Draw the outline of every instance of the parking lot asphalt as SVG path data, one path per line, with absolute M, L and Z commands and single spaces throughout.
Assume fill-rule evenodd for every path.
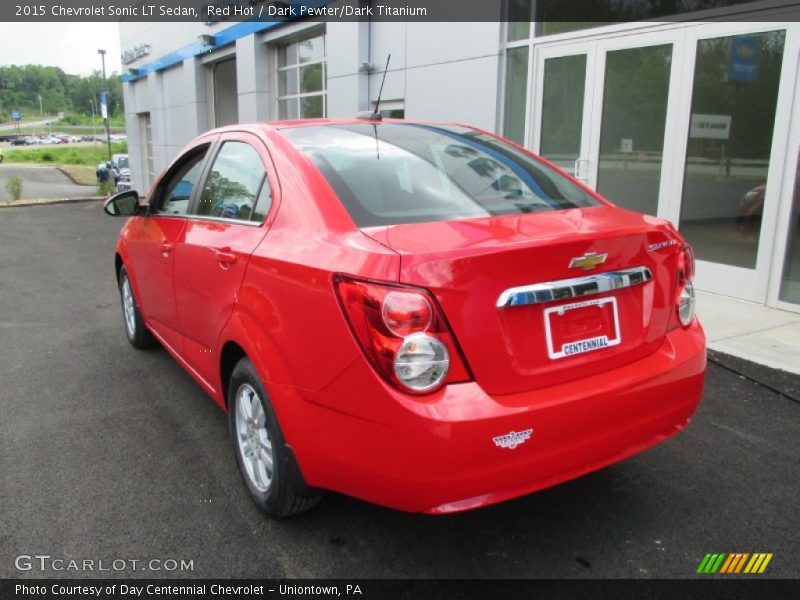
M 589 476 L 523 498 L 473 512 L 438 517 L 400 513 L 330 493 L 314 511 L 281 522 L 264 519 L 246 497 L 233 458 L 224 414 L 162 349 L 137 352 L 125 340 L 113 272 L 113 246 L 122 221 L 103 216 L 99 202 L 0 209 L 0 577 L 91 577 L 110 573 L 15 569 L 16 556 L 42 554 L 68 559 L 192 559 L 193 572 L 121 572 L 133 576 L 252 577 L 510 577 L 692 577 L 706 552 L 774 552 L 774 557 L 763 577 L 800 577 L 800 404 L 728 369 L 710 363 L 704 400 L 692 424 L 681 434 L 643 454 Z

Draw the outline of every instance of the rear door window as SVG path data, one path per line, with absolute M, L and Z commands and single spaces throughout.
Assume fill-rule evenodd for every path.
M 206 178 L 197 208 L 197 215 L 248 221 L 256 214 L 260 217 L 256 220 L 263 220 L 263 202 L 259 202 L 258 213 L 254 212 L 262 187 L 267 184 L 266 194 L 270 193 L 266 179 L 266 171 L 260 155 L 249 143 L 236 141 L 225 141 L 217 154 Z

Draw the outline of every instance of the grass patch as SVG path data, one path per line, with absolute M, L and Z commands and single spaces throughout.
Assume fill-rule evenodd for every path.
M 105 144 L 95 146 L 59 146 L 41 147 L 9 150 L 5 152 L 5 161 L 11 163 L 24 163 L 52 165 L 82 165 L 96 168 L 98 164 L 108 160 L 108 152 Z M 114 142 L 112 146 L 112 153 L 127 153 L 127 142 Z
M 96 168 L 92 166 L 64 165 L 59 167 L 60 170 L 66 174 L 79 185 L 97 185 Z

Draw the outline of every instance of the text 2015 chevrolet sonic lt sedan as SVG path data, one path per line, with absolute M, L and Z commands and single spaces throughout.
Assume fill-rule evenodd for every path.
M 701 398 L 706 363 L 704 334 L 694 314 L 693 253 L 669 222 L 617 208 L 550 164 L 514 144 L 485 132 L 460 125 L 353 119 L 231 126 L 206 133 L 190 143 L 158 179 L 144 204 L 132 190 L 113 197 L 105 204 L 109 214 L 130 216 L 120 233 L 115 259 L 127 337 L 137 349 L 158 340 L 228 414 L 235 455 L 248 490 L 259 507 L 272 516 L 284 516 L 313 506 L 322 490 L 333 490 L 397 509 L 441 513 L 471 509 L 516 497 L 587 473 L 633 455 L 683 429 Z

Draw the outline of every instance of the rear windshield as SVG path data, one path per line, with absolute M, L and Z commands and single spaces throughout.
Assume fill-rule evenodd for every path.
M 358 226 L 362 227 L 528 213 L 599 205 L 598 201 L 568 179 L 501 140 L 464 127 L 405 123 L 353 124 L 312 126 L 282 129 L 281 133 L 310 158 L 331 185 Z

